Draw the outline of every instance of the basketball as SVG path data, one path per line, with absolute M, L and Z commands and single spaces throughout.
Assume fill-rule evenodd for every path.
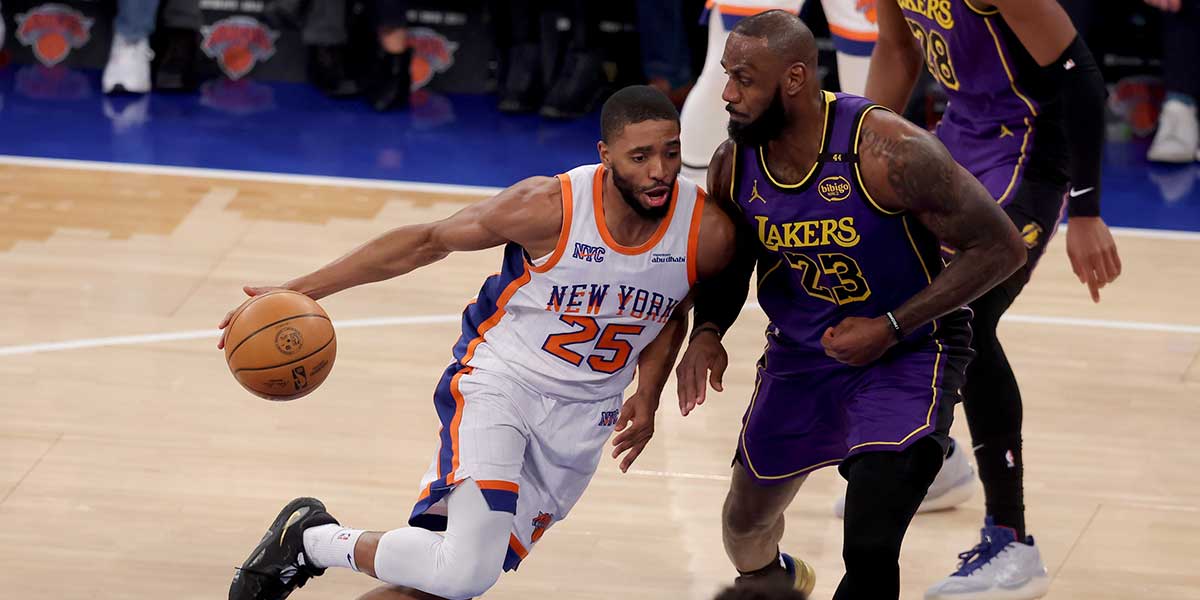
M 236 380 L 246 389 L 257 396 L 274 401 L 295 400 L 314 391 L 329 375 L 336 356 L 336 339 L 331 320 L 317 302 L 300 293 L 280 289 L 248 299 L 234 315 L 228 327 L 225 349 L 226 361 Z

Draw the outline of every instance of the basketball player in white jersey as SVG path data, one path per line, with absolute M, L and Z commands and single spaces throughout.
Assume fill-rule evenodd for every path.
M 439 222 L 395 228 L 318 270 L 281 286 L 318 299 L 357 285 L 389 279 L 433 263 L 452 253 L 506 245 L 502 270 L 486 280 L 477 297 L 463 312 L 463 333 L 433 398 L 442 425 L 437 450 L 406 528 L 370 533 L 340 525 L 317 499 L 299 498 L 286 505 L 232 581 L 229 600 L 278 600 L 330 567 L 353 568 L 389 585 L 365 596 L 376 600 L 438 597 L 452 600 L 480 596 L 497 581 L 502 571 L 513 570 L 550 527 L 565 518 L 589 483 L 614 428 L 613 454 L 625 472 L 649 442 L 660 395 L 686 331 L 690 289 L 696 281 L 719 273 L 733 253 L 734 226 L 695 184 L 680 176 L 679 115 L 665 95 L 649 86 L 632 86 L 615 93 L 602 108 L 601 164 L 582 166 L 556 177 L 532 177 Z M 621 401 L 637 370 L 638 391 Z M 270 288 L 246 288 L 251 296 Z
M 742 18 L 779 8 L 797 15 L 807 0 L 708 0 L 708 48 L 704 67 L 682 110 L 683 174 L 696 182 L 705 182 L 709 160 L 717 148 L 727 137 L 728 116 L 722 96 L 722 90 L 727 81 L 720 61 L 728 33 Z M 858 95 L 864 95 L 871 53 L 878 35 L 876 20 L 876 0 L 821 0 L 836 51 L 838 75 L 842 91 Z

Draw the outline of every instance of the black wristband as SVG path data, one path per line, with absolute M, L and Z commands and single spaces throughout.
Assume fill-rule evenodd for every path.
M 904 336 L 902 329 L 892 312 L 888 311 L 885 315 L 893 331 L 894 336 L 896 337 L 897 341 L 902 341 Z
M 1092 217 L 1101 215 L 1101 173 L 1105 136 L 1104 115 L 1107 92 L 1102 74 L 1085 42 L 1077 35 L 1056 61 L 1044 68 L 1044 79 L 1057 87 L 1060 114 L 1069 145 L 1068 154 L 1070 187 L 1068 200 L 1068 217 Z
M 711 331 L 715 333 L 720 340 L 723 336 L 723 335 L 719 327 L 712 323 L 706 323 L 694 328 L 689 337 L 688 341 L 690 342 L 701 333 L 705 331 Z

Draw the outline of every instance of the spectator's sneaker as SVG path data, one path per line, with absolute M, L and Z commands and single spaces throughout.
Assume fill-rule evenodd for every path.
M 1198 145 L 1200 145 L 1200 124 L 1198 124 L 1196 106 L 1174 99 L 1168 99 L 1164 104 L 1159 120 L 1158 130 L 1148 152 L 1147 158 L 1151 161 L 1173 163 L 1190 163 L 1198 159 Z
M 952 439 L 950 453 L 947 457 L 918 509 L 918 513 L 946 510 L 964 503 L 973 496 L 975 489 L 975 472 L 964 451 Z M 845 496 L 844 494 L 835 501 L 834 512 L 838 518 L 845 518 Z
M 109 58 L 102 77 L 102 87 L 105 94 L 126 93 L 141 94 L 149 92 L 151 87 L 150 72 L 150 62 L 154 56 L 146 39 L 136 41 L 127 39 L 119 34 L 114 34 Z
M 355 95 L 359 93 L 358 83 L 347 75 L 344 46 L 310 46 L 308 60 L 308 75 L 311 83 L 325 94 L 331 97 L 345 97 Z
M 541 102 L 543 93 L 542 76 L 542 59 L 540 49 L 536 44 L 518 44 L 509 49 L 505 75 L 499 91 L 498 109 L 503 112 L 516 113 L 534 112 Z
M 338 522 L 325 511 L 325 506 L 318 500 L 311 498 L 296 498 L 286 505 L 272 523 L 260 542 L 254 549 L 235 575 L 229 590 L 229 600 L 282 600 L 288 597 L 293 590 L 304 585 L 310 578 L 322 575 L 325 570 L 313 568 L 305 556 L 303 536 L 304 529 Z
M 168 28 L 163 32 L 164 47 L 155 75 L 155 89 L 163 91 L 190 91 L 195 89 L 194 66 L 198 49 L 198 31 L 179 28 Z
M 569 119 L 579 117 L 592 111 L 603 95 L 605 81 L 602 66 L 602 57 L 600 51 L 571 51 L 567 55 L 563 69 L 556 82 L 550 90 L 540 112 L 543 117 L 558 119 Z
M 925 595 L 925 600 L 1031 600 L 1043 597 L 1048 591 L 1050 580 L 1032 536 L 1028 536 L 1025 541 L 1017 541 L 1014 529 L 996 526 L 989 516 L 981 533 L 982 541 L 972 549 L 959 555 L 961 562 L 957 571 L 930 588 Z

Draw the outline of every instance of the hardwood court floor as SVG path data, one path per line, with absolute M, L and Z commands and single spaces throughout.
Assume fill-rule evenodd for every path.
M 0 544 L 0 597 L 25 599 L 222 599 L 233 571 L 281 505 L 296 494 L 319 496 L 346 525 L 380 530 L 403 525 L 437 439 L 431 393 L 459 329 L 455 316 L 499 263 L 499 251 L 457 256 L 403 279 L 340 294 L 323 303 L 336 320 L 420 316 L 432 318 L 352 323 L 338 330 L 340 355 L 332 376 L 318 393 L 291 404 L 271 404 L 244 393 L 228 374 L 211 329 L 226 310 L 241 301 L 241 283 L 276 283 L 326 262 L 387 227 L 442 217 L 473 198 L 463 195 L 54 168 L 0 166 Z M 1028 521 L 1054 578 L 1050 599 L 1200 598 L 1200 460 L 1196 435 L 1200 428 L 1200 239 L 1120 235 L 1126 275 L 1094 306 L 1071 276 L 1060 236 L 1001 331 L 1025 395 Z M 571 518 L 553 528 L 517 573 L 506 575 L 489 598 L 705 598 L 734 575 L 721 550 L 718 519 L 733 444 L 750 389 L 765 317 L 750 310 L 727 339 L 733 362 L 725 391 L 688 419 L 678 417 L 672 392 L 664 397 L 655 441 L 631 474 L 622 475 L 607 458 Z M 789 511 L 784 548 L 813 562 L 819 573 L 816 598 L 829 598 L 840 575 L 841 524 L 829 509 L 842 485 L 834 470 L 816 473 Z M 920 598 L 925 587 L 954 568 L 955 554 L 975 544 L 983 515 L 980 493 L 963 508 L 916 518 L 903 553 L 904 598 Z M 295 594 L 300 599 L 350 599 L 374 585 L 364 576 L 337 570 Z M 76 349 L 30 344 L 183 331 L 162 341 L 119 339 Z

